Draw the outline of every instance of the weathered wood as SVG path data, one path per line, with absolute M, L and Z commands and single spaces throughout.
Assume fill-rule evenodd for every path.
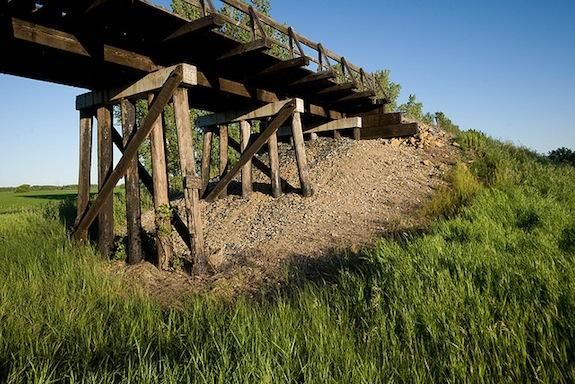
M 302 196 L 309 197 L 314 193 L 309 182 L 309 178 L 308 173 L 309 173 L 305 149 L 305 145 L 302 127 L 301 117 L 299 112 L 294 112 L 292 116 L 292 134 L 296 159 L 298 167 Z
M 180 160 L 181 168 L 184 179 L 184 198 L 187 220 L 192 247 L 193 271 L 194 274 L 202 274 L 207 272 L 207 262 L 204 245 L 203 227 L 200 206 L 200 189 L 203 185 L 192 185 L 191 179 L 197 178 L 195 166 L 195 162 L 193 150 L 194 146 L 192 132 L 192 127 L 190 119 L 188 95 L 187 90 L 183 88 L 179 88 L 174 95 L 174 107 L 177 133 L 178 137 Z
M 339 104 L 351 102 L 355 101 L 359 99 L 369 99 L 375 97 L 375 93 L 372 91 L 363 91 L 361 92 L 353 93 L 353 94 L 346 96 L 340 98 L 332 102 L 332 104 Z
M 219 128 L 219 173 L 220 179 L 227 172 L 229 164 L 228 153 L 228 143 L 229 139 L 228 126 L 226 125 L 220 125 Z M 223 197 L 227 195 L 227 190 L 224 190 L 221 195 Z
M 202 197 L 203 196 L 208 186 L 210 180 L 210 176 L 211 160 L 212 152 L 213 132 L 210 130 L 204 130 L 203 143 L 202 155 L 201 166 L 201 174 L 203 185 L 201 192 Z
M 90 197 L 91 177 L 92 140 L 93 120 L 91 111 L 84 110 L 80 112 L 80 117 L 79 164 L 78 194 L 77 203 L 77 213 L 76 224 L 80 221 L 82 215 L 86 210 L 89 204 Z M 83 233 L 82 237 L 87 239 L 87 233 Z
M 133 98 L 146 97 L 149 93 L 154 92 L 160 89 L 173 71 L 180 65 L 184 73 L 181 86 L 192 86 L 197 85 L 197 67 L 187 64 L 179 64 L 152 72 L 144 76 L 137 81 L 130 85 L 119 89 L 94 91 L 83 94 L 76 97 L 76 109 L 80 110 L 108 104 L 112 104 L 120 100 L 128 98 Z
M 309 58 L 305 57 L 298 57 L 293 59 L 285 60 L 270 66 L 258 73 L 254 78 L 255 79 L 262 77 L 277 75 L 295 68 L 299 68 L 308 66 L 310 62 Z
M 405 124 L 392 125 L 380 127 L 363 127 L 360 134 L 361 140 L 375 139 L 380 138 L 390 138 L 410 136 L 415 135 L 418 131 L 418 123 L 403 123 Z
M 383 113 L 381 114 L 370 114 L 362 115 L 363 127 L 379 127 L 389 125 L 396 125 L 402 123 L 402 113 Z
M 141 241 L 141 217 L 140 194 L 138 160 L 136 156 L 131 162 L 127 170 L 125 179 L 126 201 L 127 227 L 128 248 L 127 261 L 130 264 L 136 264 L 143 260 Z M 136 109 L 134 104 L 130 101 L 126 99 L 120 103 L 123 134 L 123 144 L 125 148 L 136 131 Z
M 305 107 L 303 99 L 289 99 L 271 103 L 252 109 L 245 109 L 229 111 L 202 116 L 197 119 L 196 126 L 203 127 L 235 123 L 248 120 L 261 119 L 276 115 L 285 105 L 295 100 L 296 110 L 301 113 L 305 112 Z
M 361 138 L 361 128 L 354 128 L 353 131 L 353 136 L 354 140 L 360 140 Z
M 225 25 L 225 22 L 221 15 L 217 14 L 211 14 L 200 18 L 193 20 L 182 26 L 170 35 L 164 39 L 164 42 L 170 41 L 175 39 L 189 36 L 196 33 L 219 28 Z
M 249 159 L 245 164 L 242 169 L 241 174 L 242 196 L 247 198 L 253 192 L 252 169 L 252 163 Z M 242 155 L 247 148 L 250 142 L 251 136 L 251 124 L 247 121 L 241 121 L 240 123 L 241 143 Z
M 301 86 L 308 85 L 315 82 L 331 79 L 334 79 L 336 76 L 335 72 L 331 70 L 323 71 L 307 75 L 302 78 L 291 83 L 290 86 L 294 87 L 297 86 Z
M 282 188 L 280 175 L 279 160 L 278 141 L 277 132 L 274 132 L 270 137 L 268 141 L 268 150 L 270 161 L 270 176 L 272 191 L 272 196 L 276 198 L 280 197 L 282 193 Z
M 206 198 L 206 201 L 211 202 L 216 199 L 248 161 L 250 161 L 257 152 L 268 141 L 270 136 L 290 117 L 295 109 L 295 101 L 292 101 L 292 103 L 286 104 L 274 119 L 270 123 L 266 129 L 259 135 L 255 142 L 248 147 L 243 153 L 238 161 L 235 165 L 219 182 Z
M 173 251 L 171 241 L 171 211 L 169 199 L 167 167 L 166 160 L 164 131 L 162 119 L 158 117 L 150 134 L 152 169 L 152 173 L 154 188 L 154 200 L 156 235 L 156 243 L 158 262 L 158 267 L 163 270 L 167 270 L 173 257 Z M 155 96 L 151 93 L 148 97 L 148 105 L 152 105 Z
M 362 118 L 358 117 L 349 117 L 351 118 L 346 118 L 338 120 L 331 121 L 323 124 L 317 125 L 305 130 L 304 133 L 315 133 L 322 132 L 339 130 L 343 129 L 360 128 L 362 127 Z
M 81 236 L 85 233 L 87 229 L 92 223 L 102 208 L 106 201 L 112 195 L 114 187 L 123 176 L 129 166 L 131 161 L 137 154 L 138 148 L 154 127 L 154 123 L 158 118 L 169 101 L 174 91 L 178 86 L 183 78 L 182 69 L 179 67 L 174 70 L 150 108 L 140 127 L 128 145 L 125 149 L 124 154 L 104 184 L 94 202 L 85 213 L 80 221 L 75 227 L 73 233 L 74 240 L 82 240 Z
M 113 147 L 111 130 L 112 126 L 112 113 L 110 109 L 106 107 L 101 107 L 96 111 L 98 126 L 98 184 L 100 193 L 113 168 Z M 101 210 L 98 216 L 98 248 L 103 257 L 108 258 L 112 255 L 114 234 L 113 194 L 110 194 L 104 202 Z
M 334 139 L 338 139 L 341 138 L 341 132 L 337 130 L 333 130 L 333 137 Z
M 335 93 L 348 92 L 353 90 L 357 87 L 355 83 L 351 82 L 347 82 L 349 83 L 344 83 L 335 85 L 328 88 L 323 89 L 317 92 L 317 94 L 322 95 L 330 95 Z
M 310 140 L 313 141 L 318 139 L 318 135 L 317 133 L 313 133 L 313 131 L 310 135 Z
M 217 58 L 217 61 L 221 61 L 230 59 L 242 56 L 250 53 L 259 52 L 270 49 L 272 46 L 270 42 L 266 39 L 259 39 L 241 45 L 238 47 L 233 49 L 222 55 Z

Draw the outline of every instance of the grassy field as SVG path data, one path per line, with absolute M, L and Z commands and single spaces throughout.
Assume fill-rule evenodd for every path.
M 44 206 L 51 203 L 57 202 L 76 197 L 76 191 L 70 190 L 63 190 L 55 189 L 53 190 L 41 190 L 22 193 L 16 193 L 12 191 L 0 191 L 0 214 L 20 211 L 26 209 Z
M 472 132 L 461 134 L 459 141 L 469 158 L 454 170 L 451 187 L 439 192 L 424 212 L 437 218 L 425 233 L 391 235 L 357 258 L 343 254 L 320 267 L 323 279 L 313 281 L 300 277 L 291 288 L 259 299 L 241 299 L 232 303 L 209 297 L 192 297 L 180 308 L 164 308 L 151 301 L 138 289 L 105 272 L 105 266 L 90 247 L 76 247 L 68 241 L 56 209 L 0 215 L 0 381 L 47 383 L 57 382 L 124 383 L 381 383 L 385 382 L 428 383 L 539 382 L 552 383 L 575 382 L 575 168 L 552 166 L 542 157 Z

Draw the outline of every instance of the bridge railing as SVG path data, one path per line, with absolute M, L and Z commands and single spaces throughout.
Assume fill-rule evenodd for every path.
M 223 32 L 233 38 L 237 38 L 238 33 L 232 33 L 241 30 L 248 34 L 252 40 L 263 39 L 273 47 L 270 51 L 272 55 L 284 60 L 299 57 L 305 57 L 312 63 L 316 64 L 316 71 L 333 71 L 336 75 L 336 81 L 341 84 L 346 83 L 352 83 L 359 91 L 370 91 L 375 95 L 387 100 L 387 94 L 380 83 L 373 74 L 367 72 L 362 68 L 350 62 L 344 57 L 324 47 L 321 43 L 317 43 L 298 33 L 291 27 L 280 23 L 268 16 L 259 12 L 249 5 L 239 0 L 220 0 L 244 17 L 235 18 L 230 15 L 216 9 L 211 0 L 184 0 L 184 2 L 194 7 L 199 18 L 215 13 L 219 14 L 226 22 Z

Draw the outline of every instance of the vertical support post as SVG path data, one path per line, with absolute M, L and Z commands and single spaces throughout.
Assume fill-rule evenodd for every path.
M 158 256 L 158 267 L 164 270 L 168 268 L 173 255 L 171 243 L 171 214 L 169 202 L 167 169 L 166 160 L 164 134 L 162 119 L 160 115 L 156 121 L 150 135 L 151 143 L 152 167 L 152 172 L 154 188 L 154 199 L 156 234 L 156 244 Z M 149 93 L 148 98 L 149 105 L 153 103 L 154 95 Z
M 282 193 L 282 188 L 280 176 L 279 161 L 278 145 L 278 141 L 277 132 L 274 132 L 270 137 L 268 141 L 268 145 L 270 162 L 270 175 L 272 191 L 272 197 L 276 198 L 280 197 Z
M 220 125 L 219 128 L 219 174 L 220 180 L 227 171 L 228 167 L 228 129 L 227 125 Z M 220 197 L 225 197 L 227 194 L 227 187 L 220 195 Z
M 253 192 L 252 173 L 252 162 L 250 159 L 242 168 L 241 174 L 242 188 L 242 196 L 247 197 Z M 241 149 L 243 153 L 248 146 L 251 136 L 251 124 L 247 121 L 240 121 L 241 139 Z
M 136 264 L 143 260 L 141 241 L 141 216 L 140 193 L 137 155 L 130 163 L 125 176 L 126 208 L 127 222 L 128 251 L 127 260 L 128 264 Z M 123 133 L 123 143 L 125 149 L 136 131 L 136 109 L 134 103 L 124 98 L 120 103 L 121 113 L 121 118 Z
M 209 183 L 210 177 L 211 156 L 212 148 L 213 134 L 212 129 L 206 128 L 204 133 L 203 142 L 203 147 L 202 162 L 201 167 L 202 187 L 201 194 L 203 195 L 205 192 Z
M 188 228 L 190 232 L 190 242 L 192 246 L 193 274 L 204 274 L 207 270 L 207 261 L 205 253 L 203 229 L 200 206 L 200 185 L 194 185 L 193 180 L 197 180 L 193 147 L 192 127 L 190 119 L 188 93 L 185 88 L 178 88 L 175 92 L 173 97 L 174 103 L 175 117 L 179 148 L 180 161 L 182 173 L 184 180 L 184 198 Z
M 301 120 L 301 116 L 299 112 L 294 112 L 292 116 L 292 136 L 294 144 L 294 148 L 298 167 L 301 187 L 303 196 L 308 197 L 312 196 L 313 192 L 309 180 L 309 175 L 307 160 L 305 150 L 305 144 L 303 134 L 303 129 Z
M 361 129 L 359 128 L 354 128 L 353 131 L 353 136 L 354 140 L 360 140 L 361 138 Z
M 313 141 L 317 140 L 318 138 L 318 134 L 314 132 L 315 133 L 311 133 L 310 136 L 310 140 Z
M 334 130 L 333 133 L 333 137 L 334 139 L 338 139 L 341 138 L 341 134 L 338 130 Z
M 88 207 L 90 197 L 91 171 L 92 132 L 93 126 L 92 111 L 81 110 L 80 115 L 79 140 L 79 171 L 78 186 L 77 209 L 76 225 L 80 221 L 83 215 L 86 211 Z M 87 229 L 85 232 L 78 235 L 82 242 L 87 240 Z
M 100 192 L 113 169 L 113 159 L 112 124 L 112 114 L 110 108 L 106 107 L 101 107 L 97 109 L 98 134 L 98 183 Z M 105 258 L 109 258 L 112 254 L 114 230 L 113 205 L 113 192 L 105 201 L 98 216 L 98 247 L 101 253 Z

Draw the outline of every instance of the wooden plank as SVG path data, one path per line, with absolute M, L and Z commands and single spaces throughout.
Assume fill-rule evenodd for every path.
M 136 156 L 130 163 L 125 176 L 126 206 L 128 247 L 127 262 L 130 264 L 136 264 L 143 260 L 141 240 L 141 217 L 140 194 L 138 160 Z M 136 109 L 134 103 L 126 99 L 120 103 L 121 111 L 121 117 L 123 132 L 123 144 L 125 148 L 136 131 Z
M 361 140 L 384 138 L 388 139 L 389 138 L 402 137 L 415 135 L 418 131 L 418 123 L 409 123 L 407 124 L 402 124 L 386 126 L 378 127 L 371 127 L 367 128 L 365 127 L 361 129 Z
M 173 257 L 173 251 L 171 241 L 171 217 L 168 186 L 168 180 L 166 158 L 164 132 L 162 118 L 159 116 L 154 123 L 150 136 L 151 149 L 152 173 L 154 188 L 154 200 L 156 235 L 156 241 L 158 268 L 162 270 L 167 270 Z M 148 98 L 148 102 L 150 106 L 154 103 L 154 94 L 149 94 Z
M 234 178 L 246 163 L 252 159 L 252 158 L 263 145 L 268 141 L 270 136 L 290 117 L 295 109 L 295 103 L 293 100 L 292 103 L 286 104 L 268 126 L 258 137 L 255 142 L 248 147 L 243 153 L 238 161 L 235 165 L 219 182 L 206 198 L 206 201 L 210 202 L 214 201 Z
M 301 191 L 303 196 L 308 197 L 312 196 L 313 191 L 309 182 L 309 173 L 306 155 L 305 152 L 305 146 L 302 127 L 301 117 L 299 112 L 294 112 L 292 118 L 292 134 L 294 145 L 300 180 Z
M 203 145 L 201 165 L 201 175 L 203 184 L 201 194 L 203 196 L 208 186 L 210 178 L 211 155 L 212 151 L 213 132 L 210 130 L 204 130 Z
M 330 131 L 345 129 L 356 128 L 362 128 L 362 117 L 351 117 L 332 121 L 319 125 L 313 127 L 304 131 L 304 133 L 314 133 Z
M 216 61 L 221 61 L 243 56 L 247 54 L 264 51 L 269 49 L 272 47 L 270 42 L 266 39 L 259 39 L 241 45 L 233 49 L 218 57 Z
M 289 99 L 271 103 L 252 109 L 246 109 L 222 112 L 199 117 L 196 122 L 196 126 L 203 127 L 214 126 L 218 125 L 236 123 L 248 120 L 261 119 L 275 115 L 287 104 L 295 101 L 296 109 L 299 112 L 303 113 L 305 110 L 304 100 L 300 99 Z
M 295 68 L 299 68 L 308 66 L 310 62 L 309 58 L 305 57 L 298 57 L 293 59 L 285 60 L 270 66 L 263 70 L 253 77 L 254 80 L 256 80 L 260 77 L 265 77 L 280 74 L 284 72 Z
M 252 163 L 249 159 L 244 165 L 241 170 L 241 174 L 242 196 L 246 198 L 253 192 L 252 171 Z M 248 147 L 250 142 L 251 134 L 251 124 L 247 121 L 240 121 L 241 145 L 242 155 Z
M 219 28 L 224 26 L 225 22 L 223 18 L 218 14 L 211 14 L 191 21 L 182 26 L 170 35 L 163 40 L 166 42 L 176 39 L 189 36 L 196 33 L 207 31 Z
M 73 233 L 73 238 L 80 241 L 83 240 L 82 235 L 86 233 L 86 229 L 90 226 L 102 208 L 106 201 L 112 194 L 115 186 L 125 173 L 131 161 L 137 154 L 138 149 L 140 145 L 150 133 L 154 127 L 154 123 L 158 118 L 169 101 L 173 93 L 180 83 L 183 76 L 181 66 L 174 70 L 150 108 L 140 127 L 126 148 L 122 157 L 104 184 L 94 202 L 82 217 L 80 221 L 75 227 Z
M 177 133 L 178 137 L 181 171 L 184 178 L 184 199 L 190 240 L 193 264 L 193 275 L 207 273 L 207 262 L 204 243 L 203 225 L 201 215 L 199 190 L 202 185 L 194 185 L 190 182 L 192 178 L 197 178 L 195 166 L 194 151 L 194 147 L 190 117 L 188 94 L 186 88 L 179 88 L 174 95 L 174 107 Z
M 183 74 L 182 86 L 192 86 L 197 85 L 197 67 L 187 64 L 181 64 L 157 70 L 144 76 L 137 81 L 124 88 L 109 90 L 102 90 L 85 93 L 76 97 L 76 109 L 80 110 L 113 103 L 126 98 L 137 98 L 146 96 L 150 93 L 159 90 L 176 67 L 181 66 Z
M 86 210 L 89 204 L 90 197 L 91 177 L 92 140 L 93 120 L 91 111 L 84 110 L 80 112 L 79 149 L 79 172 L 78 187 L 77 210 L 76 224 L 80 221 L 82 215 Z M 87 238 L 87 232 L 82 236 Z
M 113 168 L 113 146 L 111 134 L 112 120 L 112 111 L 106 107 L 101 107 L 96 111 L 98 126 L 98 184 L 100 193 Z M 110 194 L 104 202 L 101 210 L 98 216 L 98 248 L 103 257 L 110 258 L 113 250 L 114 228 L 113 203 L 113 194 Z
M 345 96 L 338 99 L 332 102 L 334 104 L 339 104 L 349 102 L 356 101 L 360 99 L 367 99 L 372 98 L 376 95 L 371 91 L 364 91 L 362 92 L 358 92 L 351 95 Z
M 374 114 L 362 115 L 363 125 L 365 127 L 376 127 L 390 125 L 396 125 L 402 123 L 402 113 L 386 113 L 384 114 Z
M 229 164 L 228 153 L 228 142 L 229 134 L 227 125 L 220 125 L 219 128 L 219 173 L 220 179 L 227 172 Z M 225 197 L 227 194 L 227 190 L 224 190 L 220 196 Z
M 291 87 L 300 86 L 306 86 L 310 84 L 315 82 L 322 81 L 330 79 L 334 79 L 336 76 L 335 72 L 331 70 L 323 71 L 310 74 L 303 77 L 302 78 L 291 83 L 290 84 Z
M 279 161 L 278 140 L 277 131 L 270 136 L 268 143 L 268 150 L 270 161 L 270 176 L 272 191 L 272 196 L 276 198 L 280 197 L 282 194 L 282 188 L 280 174 Z
M 355 83 L 351 82 L 347 82 L 347 83 L 338 84 L 328 88 L 321 90 L 316 93 L 319 95 L 330 95 L 335 93 L 348 92 L 353 90 L 357 87 Z

